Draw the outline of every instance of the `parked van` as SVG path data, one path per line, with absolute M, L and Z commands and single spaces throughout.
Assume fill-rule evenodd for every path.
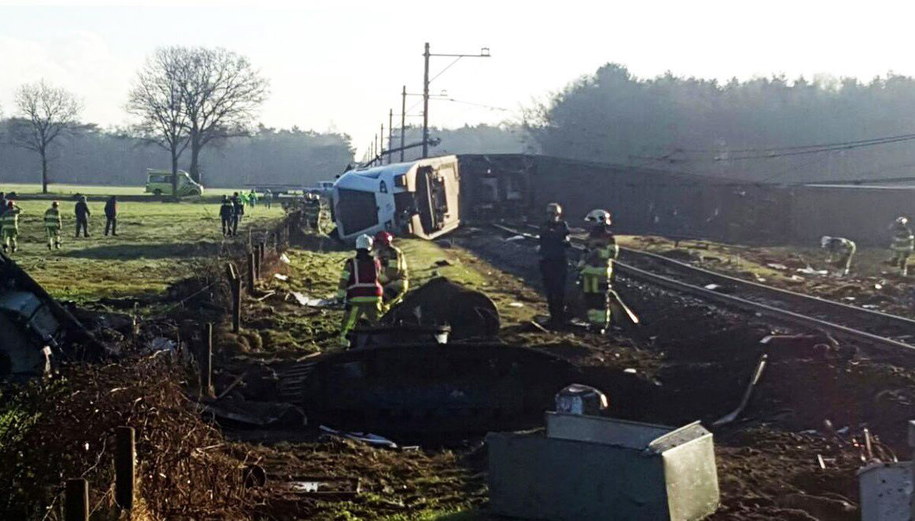
M 172 174 L 170 170 L 165 170 L 147 169 L 147 180 L 145 190 L 146 193 L 152 193 L 156 195 L 172 195 Z M 177 170 L 177 195 L 181 197 L 202 195 L 204 189 L 202 185 L 194 181 L 186 171 Z

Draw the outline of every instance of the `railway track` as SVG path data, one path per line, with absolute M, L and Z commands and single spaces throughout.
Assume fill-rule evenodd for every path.
M 880 349 L 915 353 L 915 320 L 858 307 L 770 286 L 711 271 L 653 253 L 629 248 L 621 248 L 620 259 L 615 262 L 615 273 L 624 277 L 655 285 L 734 308 L 752 312 L 779 322 L 827 332 L 834 336 L 853 340 Z M 534 240 L 538 236 L 515 228 L 496 224 L 496 228 L 504 232 Z M 573 246 L 581 248 L 581 238 L 572 237 Z

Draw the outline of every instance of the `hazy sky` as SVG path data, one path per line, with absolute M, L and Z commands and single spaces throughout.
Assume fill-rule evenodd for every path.
M 406 84 L 409 92 L 421 92 L 423 42 L 430 41 L 433 53 L 477 53 L 482 46 L 491 48 L 492 59 L 463 59 L 431 84 L 433 93 L 445 89 L 453 99 L 509 109 L 504 111 L 434 100 L 430 112 L 432 125 L 454 126 L 519 118 L 520 110 L 607 62 L 623 63 L 639 76 L 652 76 L 670 70 L 677 74 L 728 79 L 783 73 L 790 76 L 822 74 L 868 78 L 891 71 L 915 75 L 911 10 L 904 2 L 772 1 L 661 1 L 657 0 L 532 2 L 528 1 L 401 1 L 201 2 L 110 2 L 93 4 L 32 2 L 22 6 L 0 0 L 0 108 L 6 116 L 14 114 L 13 94 L 18 85 L 43 78 L 76 92 L 85 102 L 85 119 L 108 126 L 128 123 L 123 107 L 133 76 L 147 54 L 162 44 L 222 46 L 248 56 L 271 82 L 271 94 L 260 115 L 265 125 L 348 132 L 362 151 L 392 109 L 399 114 L 401 85 Z M 449 58 L 432 58 L 432 76 L 449 64 Z M 408 108 L 420 101 L 408 97 Z

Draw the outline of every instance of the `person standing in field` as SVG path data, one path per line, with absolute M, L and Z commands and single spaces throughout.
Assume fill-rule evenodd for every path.
M 223 236 L 228 236 L 233 234 L 233 225 L 235 209 L 231 201 L 227 195 L 223 195 L 222 202 L 220 208 L 220 216 Z
M 2 248 L 5 253 L 11 248 L 14 254 L 18 249 L 18 220 L 21 210 L 12 200 L 8 200 L 5 211 L 0 216 L 0 224 L 2 224 L 0 231 L 2 235 L 3 244 Z
M 253 188 L 252 188 L 248 195 L 248 200 L 250 204 L 250 205 L 253 209 L 257 204 L 258 198 L 257 194 Z
M 118 210 L 118 203 L 115 195 L 111 195 L 106 202 L 104 210 L 106 216 L 105 235 L 108 236 L 110 228 L 111 235 L 115 236 L 119 235 L 116 233 Z
M 264 191 L 263 195 L 265 207 L 270 210 L 272 203 L 272 199 L 273 195 L 270 189 L 268 188 Z
M 91 215 L 90 209 L 89 209 L 86 196 L 81 196 L 75 206 L 76 226 L 76 237 L 78 238 L 81 230 L 83 231 L 84 237 L 89 237 L 88 228 L 88 220 Z
M 49 252 L 53 248 L 60 249 L 61 245 L 61 240 L 62 220 L 59 208 L 59 203 L 55 200 L 47 210 L 44 215 L 44 223 L 47 235 L 47 244 Z
M 237 236 L 238 226 L 244 215 L 244 203 L 238 192 L 235 192 L 232 198 L 233 209 L 232 234 Z

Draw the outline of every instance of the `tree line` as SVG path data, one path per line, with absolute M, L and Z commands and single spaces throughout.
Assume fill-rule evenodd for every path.
M 865 82 L 854 78 L 788 79 L 782 76 L 726 82 L 667 74 L 652 78 L 636 78 L 622 65 L 608 64 L 577 80 L 525 114 L 526 127 L 543 153 L 583 160 L 653 167 L 756 182 L 785 182 L 868 179 L 911 176 L 915 169 L 915 125 L 908 116 L 915 104 L 915 78 L 892 74 Z

